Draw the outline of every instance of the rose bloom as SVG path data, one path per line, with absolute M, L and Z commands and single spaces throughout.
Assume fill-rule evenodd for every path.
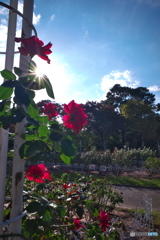
M 68 105 L 66 104 L 64 104 L 64 109 L 63 109 L 66 114 L 67 112 L 67 115 L 64 115 L 63 118 L 63 122 L 66 127 L 74 130 L 75 133 L 77 133 L 82 129 L 84 125 L 86 125 L 88 121 L 87 120 L 88 116 L 87 115 L 84 111 L 80 104 L 75 103 L 73 99 Z
M 50 42 L 46 45 L 44 46 L 43 40 L 42 42 L 39 38 L 35 37 L 37 36 L 31 36 L 33 37 L 25 38 L 15 38 L 15 41 L 19 43 L 20 42 L 25 46 L 21 47 L 18 48 L 21 54 L 25 56 L 31 56 L 31 58 L 35 55 L 37 55 L 44 60 L 46 60 L 48 64 L 49 62 L 50 64 L 50 60 L 47 55 L 48 55 L 53 52 L 49 49 L 53 46 L 52 45 Z
M 99 214 L 98 218 L 100 222 L 100 224 L 102 231 L 106 231 L 106 228 L 110 225 L 109 222 L 109 214 L 104 211 L 100 211 L 102 212 L 99 212 Z
M 49 180 L 49 181 L 53 180 L 51 178 L 51 174 L 48 170 L 46 166 L 43 164 L 39 164 L 37 165 L 33 165 L 29 166 L 29 167 L 26 171 L 26 178 L 31 181 L 34 181 L 40 183 L 44 183 L 45 179 Z
M 66 183 L 65 183 L 61 186 L 65 189 L 67 189 L 71 187 L 70 184 Z
M 56 112 L 56 107 L 53 103 L 50 103 L 42 105 L 44 106 L 44 109 L 41 111 L 44 113 L 47 115 L 48 115 L 50 121 L 53 117 L 54 117 L 58 115 L 58 112 Z
M 84 227 L 84 225 L 82 225 L 80 220 L 79 219 L 81 218 L 77 218 L 73 219 L 73 221 L 76 226 L 77 227 L 73 230 L 78 230 L 80 228 Z

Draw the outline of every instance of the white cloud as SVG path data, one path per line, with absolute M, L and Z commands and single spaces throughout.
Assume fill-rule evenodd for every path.
M 101 82 L 100 85 L 101 90 L 106 94 L 110 89 L 111 88 L 116 84 L 120 84 L 122 86 L 126 86 L 134 88 L 138 87 L 139 83 L 140 82 L 133 79 L 131 71 L 127 70 L 121 72 L 117 70 L 114 71 L 112 71 L 108 74 L 104 76 L 103 77 Z
M 33 13 L 33 24 L 35 24 L 35 25 L 39 23 L 41 16 L 40 14 L 36 15 L 37 14 Z
M 148 87 L 149 91 L 155 92 L 160 91 L 160 89 L 157 85 L 153 85 L 153 86 Z
M 85 33 L 86 37 L 89 33 L 88 30 L 86 30 Z
M 53 13 L 50 18 L 52 22 L 54 20 L 55 16 Z

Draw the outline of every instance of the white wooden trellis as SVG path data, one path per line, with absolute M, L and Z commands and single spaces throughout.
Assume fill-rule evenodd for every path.
M 8 145 L 8 130 L 0 129 L 0 235 L 2 232 L 2 227 L 7 224 L 10 224 L 10 232 L 18 234 L 22 233 L 21 232 L 21 226 L 22 218 L 25 213 L 22 213 L 23 207 L 23 188 L 24 164 L 24 160 L 20 158 L 19 153 L 19 148 L 23 142 L 22 138 L 20 138 L 20 135 L 25 132 L 25 125 L 26 121 L 25 119 L 20 123 L 16 124 L 15 136 L 14 145 L 14 153 L 12 175 L 12 188 L 11 193 L 12 205 L 10 217 L 11 218 L 7 223 L 3 223 L 4 200 L 5 198 L 5 189 L 6 173 Z M 22 37 L 29 38 L 32 34 L 32 30 L 34 30 L 36 36 L 37 35 L 36 31 L 32 23 L 33 12 L 34 0 L 24 0 L 23 10 L 23 14 L 19 13 L 17 9 L 18 4 L 18 0 L 10 0 L 10 6 L 6 5 L 0 1 L 0 5 L 1 5 L 10 9 L 9 16 L 8 28 L 7 43 L 6 53 L 5 68 L 11 71 L 13 67 L 14 55 L 15 38 L 16 32 L 17 14 L 23 18 L 22 25 Z M 27 62 L 28 62 L 27 58 L 21 55 L 20 58 L 20 67 L 23 71 L 27 71 Z M 20 240 L 20 237 L 11 238 L 15 240 Z M 16 180 L 18 176 L 18 181 Z

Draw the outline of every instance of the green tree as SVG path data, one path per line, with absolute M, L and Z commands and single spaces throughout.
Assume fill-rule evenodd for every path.
M 119 84 L 115 84 L 110 90 L 107 94 L 106 97 L 107 99 L 104 101 L 107 105 L 112 106 L 115 108 L 119 108 L 117 109 L 120 110 L 121 105 L 127 103 L 128 100 L 135 99 L 142 101 L 146 104 L 153 107 L 154 105 L 155 99 L 155 95 L 151 93 L 150 93 L 148 89 L 144 87 L 133 88 L 127 87 L 123 87 Z
M 112 144 L 118 144 L 118 147 L 122 147 L 123 145 L 120 133 L 121 130 L 123 125 L 123 118 L 112 106 L 108 106 L 104 103 L 102 101 L 100 102 L 92 102 L 88 101 L 83 106 L 88 116 L 88 123 L 86 126 L 85 131 L 81 134 L 83 134 L 87 135 L 90 139 L 90 143 L 97 146 L 97 148 L 105 149 L 106 147 L 109 148 L 114 145 Z
M 123 104 L 120 109 L 122 114 L 126 119 L 127 124 L 126 128 L 126 140 L 129 141 L 131 146 L 136 148 L 141 146 L 143 141 L 144 142 L 149 146 L 153 146 L 153 143 L 155 143 L 157 134 L 158 122 L 156 118 L 156 115 L 151 106 L 137 99 L 131 99 L 126 102 L 128 103 Z

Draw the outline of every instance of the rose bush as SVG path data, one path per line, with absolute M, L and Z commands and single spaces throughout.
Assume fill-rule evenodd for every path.
M 109 214 L 119 202 L 122 202 L 122 196 L 110 188 L 104 179 L 95 179 L 92 177 L 78 179 L 73 183 L 68 182 L 68 173 L 63 174 L 60 179 L 51 174 L 45 165 L 38 163 L 42 153 L 48 150 L 58 153 L 62 161 L 69 165 L 76 154 L 76 147 L 72 139 L 57 120 L 58 113 L 55 106 L 49 103 L 43 105 L 41 115 L 34 99 L 36 90 L 46 89 L 48 96 L 54 99 L 54 93 L 50 82 L 46 74 L 40 79 L 36 74 L 36 63 L 32 60 L 28 63 L 28 73 L 22 71 L 22 69 L 15 67 L 14 73 L 5 69 L 1 71 L 1 75 L 6 81 L 0 85 L 0 124 L 2 128 L 6 129 L 19 123 L 26 119 L 26 131 L 21 134 L 22 143 L 19 149 L 19 154 L 21 159 L 25 159 L 26 163 L 32 163 L 26 170 L 25 176 L 23 198 L 24 202 L 23 209 L 28 212 L 23 219 L 21 239 L 37 240 L 46 239 L 111 239 L 110 234 L 114 240 L 118 234 L 116 230 L 112 228 L 109 222 Z M 77 134 L 87 123 L 87 116 L 81 105 L 76 103 L 72 100 L 69 104 L 64 104 L 64 115 L 62 116 L 63 124 L 66 128 L 72 129 Z M 49 43 L 45 47 L 43 42 L 34 36 L 28 39 L 20 38 L 16 38 L 15 42 L 22 42 L 24 46 L 19 48 L 21 54 L 25 56 L 30 56 L 31 59 L 36 55 L 50 63 L 48 56 L 51 52 L 50 48 L 53 44 Z M 4 214 L 4 220 L 6 220 L 10 212 L 11 206 L 11 202 L 7 202 Z M 6 193 L 9 198 L 11 194 L 10 181 L 7 181 L 7 189 Z M 11 232 L 9 235 L 5 228 L 3 236 L 6 240 L 10 236 L 15 236 Z M 22 173 L 18 173 L 16 185 L 21 177 L 22 179 Z

